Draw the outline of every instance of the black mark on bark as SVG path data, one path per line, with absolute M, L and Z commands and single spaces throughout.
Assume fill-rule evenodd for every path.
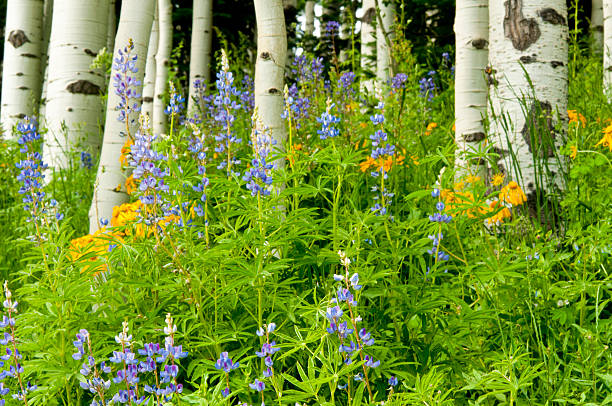
M 276 88 L 270 88 L 268 91 L 269 94 L 278 94 L 281 92 Z
M 485 48 L 488 44 L 488 42 L 487 40 L 482 38 L 478 38 L 471 41 L 473 47 L 477 49 L 481 49 Z
M 545 8 L 538 11 L 537 13 L 542 19 L 542 20 L 551 24 L 556 25 L 566 24 L 566 19 L 560 14 L 555 10 L 551 8 Z
M 37 58 L 37 55 L 36 55 L 29 53 L 26 53 L 19 55 L 26 58 Z
M 15 30 L 11 31 L 8 38 L 8 42 L 12 44 L 14 48 L 18 48 L 27 42 L 30 42 L 27 36 L 24 31 L 20 30 Z
M 530 55 L 521 56 L 519 59 L 520 59 L 521 63 L 526 64 L 532 63 L 537 61 L 536 56 L 535 54 L 530 56 Z
M 485 134 L 482 132 L 474 132 L 476 133 L 472 133 L 464 134 L 462 136 L 465 142 L 476 142 L 481 141 L 485 139 Z
M 539 39 L 541 33 L 538 25 L 535 19 L 531 18 L 528 19 L 523 16 L 522 9 L 522 0 L 505 0 L 504 35 L 511 40 L 514 48 L 521 51 L 525 50 Z
M 362 22 L 366 24 L 372 24 L 374 20 L 376 15 L 376 11 L 375 8 L 369 8 L 369 9 L 365 11 L 363 16 L 361 19 Z
M 553 157 L 555 149 L 554 142 L 556 135 L 554 131 L 552 120 L 552 108 L 549 102 L 536 100 L 530 107 L 525 123 L 521 132 L 523 138 L 528 146 L 530 153 L 534 154 L 538 157 Z
M 558 68 L 556 67 L 564 66 L 564 63 L 560 61 L 551 61 L 550 63 L 553 68 Z
M 152 97 L 146 96 L 148 97 L 143 97 L 143 103 L 152 103 L 154 101 Z
M 84 48 L 84 52 L 88 55 L 94 57 L 98 56 L 97 55 L 97 54 L 91 50 L 87 48 L 85 50 Z
M 260 56 L 263 60 L 271 60 L 272 58 L 271 54 L 268 52 L 262 52 Z
M 100 94 L 100 87 L 93 83 L 89 81 L 85 80 L 79 80 L 68 84 L 67 89 L 70 93 L 76 94 L 95 95 Z

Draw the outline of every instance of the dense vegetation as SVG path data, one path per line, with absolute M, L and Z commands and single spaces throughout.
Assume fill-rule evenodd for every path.
M 198 117 L 184 117 L 184 100 L 176 90 L 167 96 L 172 126 L 167 136 L 153 136 L 144 118 L 137 133 L 127 137 L 122 160 L 130 177 L 118 187 L 131 193 L 133 202 L 116 208 L 112 219 L 100 219 L 103 230 L 87 236 L 89 208 L 97 158 L 86 151 L 74 151 L 72 169 L 42 179 L 39 133 L 34 119 L 20 127 L 20 144 L 5 141 L 0 149 L 0 268 L 5 284 L 5 331 L 4 382 L 13 394 L 26 390 L 28 403 L 78 405 L 98 401 L 136 404 L 146 395 L 154 405 L 172 396 L 172 404 L 369 404 L 467 404 L 599 405 L 612 403 L 612 293 L 611 262 L 612 110 L 601 92 L 601 62 L 576 41 L 570 68 L 570 117 L 568 141 L 561 153 L 569 162 L 565 193 L 560 199 L 554 223 L 540 224 L 527 209 L 521 189 L 493 170 L 491 183 L 472 175 L 454 182 L 453 69 L 449 54 L 429 56 L 430 65 L 419 65 L 409 43 L 398 37 L 395 48 L 396 74 L 386 90 L 377 96 L 362 94 L 351 62 L 339 65 L 308 55 L 299 56 L 287 70 L 286 119 L 289 136 L 286 145 L 274 145 L 267 134 L 253 131 L 252 83 L 230 53 L 231 66 L 220 60 L 216 86 L 201 89 Z

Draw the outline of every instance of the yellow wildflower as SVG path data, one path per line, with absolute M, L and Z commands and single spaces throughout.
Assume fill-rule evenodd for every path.
M 586 128 L 586 121 L 585 117 L 581 114 L 576 112 L 576 110 L 568 110 L 569 123 L 571 126 L 574 122 L 577 126 L 578 125 L 582 124 L 582 128 Z
M 572 160 L 576 158 L 578 152 L 577 147 L 572 145 L 571 147 L 570 145 L 570 155 L 569 155 Z
M 433 122 L 432 122 L 427 125 L 427 128 L 425 132 L 425 135 L 431 135 L 432 131 L 438 126 L 437 123 Z
M 128 166 L 128 155 L 131 151 L 131 147 L 133 144 L 133 142 L 129 137 L 124 144 L 121 150 L 121 154 L 119 160 L 122 166 Z
M 510 181 L 507 186 L 503 187 L 500 192 L 500 200 L 510 204 L 516 206 L 523 204 L 527 199 L 524 193 L 518 184 L 514 181 Z
M 125 182 L 126 192 L 130 195 L 136 190 L 137 186 L 137 182 L 133 175 L 130 175 L 126 180 Z
M 511 213 L 509 209 L 504 207 L 499 211 L 500 202 L 496 200 L 490 203 L 489 208 L 490 212 L 491 211 L 495 213 L 484 221 L 489 225 L 493 225 L 497 224 L 502 223 L 505 218 L 511 218 Z
M 498 186 L 502 184 L 504 180 L 504 174 L 500 173 L 498 173 L 494 175 L 491 182 L 493 186 Z
M 612 124 L 610 124 L 602 131 L 604 134 L 602 138 L 596 145 L 597 146 L 602 145 L 602 147 L 609 147 L 609 148 L 612 153 Z

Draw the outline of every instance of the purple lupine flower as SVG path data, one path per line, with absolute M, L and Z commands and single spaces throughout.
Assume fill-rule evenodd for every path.
M 222 69 L 218 72 L 216 81 L 217 93 L 214 98 L 213 102 L 216 109 L 214 117 L 214 121 L 221 124 L 221 131 L 214 137 L 218 144 L 214 150 L 221 156 L 226 156 L 226 160 L 220 162 L 217 168 L 221 169 L 225 168 L 229 177 L 232 173 L 238 175 L 237 172 L 232 171 L 232 165 L 237 165 L 241 162 L 231 155 L 231 150 L 232 144 L 240 144 L 242 140 L 236 137 L 235 133 L 232 129 L 235 120 L 234 111 L 241 108 L 241 104 L 236 102 L 236 99 L 240 97 L 241 92 L 233 85 L 234 79 L 233 73 L 229 69 L 229 63 L 225 51 L 222 51 Z
M 114 59 L 113 68 L 116 72 L 113 76 L 113 85 L 115 89 L 115 93 L 120 99 L 118 105 L 114 107 L 119 113 L 118 120 L 121 122 L 131 122 L 130 117 L 132 113 L 136 113 L 140 111 L 140 105 L 139 101 L 141 96 L 137 89 L 142 83 L 130 74 L 138 72 L 136 65 L 137 55 L 133 54 L 134 46 L 132 39 L 130 39 L 126 47 L 118 50 L 118 55 Z
M 336 34 L 337 35 L 340 29 L 340 24 L 336 21 L 328 21 L 325 26 L 324 29 L 324 36 L 333 38 Z
M 24 373 L 24 369 L 22 363 L 22 357 L 19 351 L 16 347 L 16 332 L 13 314 L 17 312 L 17 308 L 18 302 L 12 300 L 12 293 L 8 287 L 8 281 L 5 281 L 4 288 L 5 299 L 3 303 L 4 308 L 8 314 L 8 317 L 3 317 L 2 329 L 9 327 L 9 332 L 4 332 L 4 338 L 1 345 L 7 345 L 5 352 L 6 355 L 0 356 L 0 367 L 5 366 L 9 368 L 0 372 L 0 381 L 7 377 L 11 377 L 17 380 L 19 386 L 17 392 L 11 395 L 13 398 L 22 401 L 27 404 L 27 400 L 28 394 L 36 390 L 37 386 L 28 382 L 24 388 L 22 378 Z M 2 398 L 11 391 L 1 383 L 0 388 L 0 403 L 6 402 Z
M 395 90 L 400 90 L 405 88 L 408 77 L 406 74 L 402 73 L 397 73 L 391 80 L 391 87 Z
M 183 111 L 185 107 L 184 103 L 186 99 L 182 95 L 178 94 L 175 87 L 173 82 L 170 82 L 170 98 L 169 105 L 164 109 L 164 113 L 168 115 L 178 115 Z
M 328 98 L 327 103 L 326 112 L 322 113 L 320 117 L 316 119 L 321 125 L 321 129 L 316 132 L 319 134 L 321 140 L 324 140 L 328 138 L 333 138 L 339 135 L 339 130 L 333 126 L 340 122 L 340 118 L 335 116 L 331 114 L 331 110 L 336 105 L 330 101 L 332 100 Z
M 256 379 L 255 380 L 255 381 L 248 385 L 252 388 L 251 389 L 258 391 L 256 392 L 261 392 L 265 390 L 265 383 Z
M 420 93 L 420 97 L 427 98 L 427 100 L 431 102 L 435 96 L 436 86 L 433 76 L 435 75 L 435 71 L 431 71 L 428 73 L 428 77 L 424 77 L 419 80 Z

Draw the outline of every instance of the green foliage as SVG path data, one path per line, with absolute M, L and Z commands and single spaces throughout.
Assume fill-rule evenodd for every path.
M 243 141 L 232 146 L 231 154 L 242 159 L 233 169 L 242 172 L 237 177 L 218 167 L 228 150 L 215 154 L 215 135 L 224 133 L 223 123 L 212 119 L 208 104 L 201 105 L 202 122 L 175 126 L 153 146 L 170 159 L 161 162 L 171 194 L 164 195 L 178 210 L 157 228 L 124 219 L 147 215 L 124 206 L 108 228 L 87 240 L 73 241 L 85 233 L 93 171 L 80 167 L 79 158 L 47 186 L 66 216 L 59 226 L 38 231 L 25 221 L 14 164 L 19 159 L 16 147 L 9 144 L 0 151 L 0 231 L 0 267 L 20 303 L 16 327 L 26 378 L 39 385 L 28 404 L 61 405 L 89 404 L 92 395 L 80 389 L 80 363 L 72 359 L 74 335 L 83 328 L 89 331 L 96 360 L 107 359 L 118 346 L 114 338 L 127 320 L 136 350 L 149 342 L 163 342 L 166 313 L 171 313 L 177 325 L 176 340 L 190 355 L 180 363 L 179 380 L 186 386 L 177 404 L 210 405 L 262 402 L 259 394 L 248 387 L 256 378 L 262 379 L 263 362 L 256 355 L 265 339 L 254 334 L 264 324 L 277 323 L 273 336 L 280 350 L 274 357 L 274 378 L 266 380 L 265 400 L 269 404 L 357 405 L 362 404 L 497 405 L 607 404 L 612 400 L 611 309 L 610 149 L 597 145 L 612 113 L 600 92 L 601 65 L 595 60 L 577 58 L 576 76 L 570 79 L 570 106 L 585 117 L 585 124 L 570 123 L 565 155 L 575 146 L 578 154 L 570 160 L 568 184 L 558 212 L 567 226 L 555 234 L 517 210 L 499 226 L 484 225 L 493 212 L 482 209 L 501 192 L 467 179 L 475 200 L 451 204 L 453 145 L 453 76 L 443 59 L 429 68 L 416 63 L 409 45 L 399 39 L 397 71 L 407 74 L 406 88 L 384 92 L 384 130 L 396 148 L 386 178 L 369 176 L 379 164 L 369 162 L 375 125 L 370 120 L 378 100 L 361 98 L 357 83 L 344 88 L 339 82 L 342 73 L 330 71 L 330 90 L 325 90 L 323 77 L 298 82 L 299 96 L 309 98 L 308 116 L 287 118 L 288 143 L 273 147 L 272 158 L 285 165 L 271 172 L 274 181 L 270 196 L 251 195 L 242 177 L 253 165 L 251 110 L 236 109 L 232 132 Z M 344 364 L 338 336 L 325 330 L 331 325 L 325 315 L 338 296 L 333 274 L 346 274 L 337 251 L 344 250 L 349 259 L 348 274 L 358 273 L 361 286 L 353 312 L 363 318 L 358 327 L 366 327 L 376 342 L 364 351 L 382 364 L 367 370 L 367 380 L 355 381 L 353 376 L 363 372 L 365 362 L 356 351 L 351 364 Z M 206 149 L 206 201 L 192 188 L 202 181 L 197 161 L 189 150 L 193 137 L 202 135 Z M 433 187 L 441 189 L 453 220 L 447 224 L 428 221 L 438 200 L 431 197 Z M 318 117 L 327 110 L 340 119 L 338 137 L 320 140 Z M 224 350 L 241 366 L 229 373 L 230 400 L 222 400 L 227 378 L 214 364 Z M 394 193 L 386 215 L 375 215 L 373 187 Z M 420 95 L 419 80 L 431 70 L 436 87 L 432 101 Z M 443 232 L 439 248 L 450 255 L 447 261 L 433 259 L 430 237 Z M 197 203 L 205 210 L 207 222 L 194 212 Z M 387 380 L 394 375 L 400 382 L 391 391 Z

